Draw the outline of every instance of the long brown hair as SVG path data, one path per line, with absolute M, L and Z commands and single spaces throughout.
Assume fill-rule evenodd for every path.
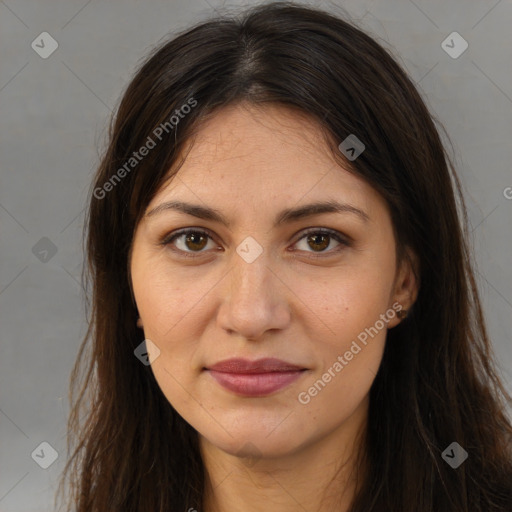
M 253 7 L 239 16 L 222 16 L 197 24 L 155 49 L 140 67 L 124 94 L 110 127 L 109 143 L 92 185 L 87 222 L 87 283 L 93 284 L 89 326 L 71 375 L 68 452 L 72 451 L 62 476 L 60 492 L 69 478 L 69 509 L 78 512 L 168 512 L 202 508 L 205 474 L 198 447 L 198 433 L 181 418 L 165 398 L 150 369 L 133 355 L 142 338 L 130 285 L 129 256 L 134 231 L 148 203 L 165 180 L 176 174 L 178 155 L 200 125 L 219 108 L 242 101 L 263 105 L 274 102 L 293 108 L 320 122 L 333 155 L 383 195 L 389 205 L 398 248 L 411 247 L 419 258 L 419 296 L 407 318 L 389 332 L 381 366 L 371 389 L 365 454 L 368 470 L 350 512 L 504 512 L 512 510 L 512 428 L 505 404 L 510 399 L 497 374 L 472 267 L 465 206 L 461 186 L 432 118 L 415 87 L 389 53 L 354 25 L 321 10 L 285 2 Z M 336 146 L 352 133 L 365 144 L 365 151 L 355 160 L 347 163 Z M 469 458 L 455 470 L 442 459 L 442 451 L 455 441 L 467 451 Z

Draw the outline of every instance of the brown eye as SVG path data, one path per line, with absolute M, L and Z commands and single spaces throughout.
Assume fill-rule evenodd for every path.
M 203 249 L 206 246 L 207 238 L 209 238 L 201 233 L 196 232 L 192 232 L 185 235 L 185 240 L 184 242 L 187 248 L 189 248 L 194 251 Z
M 190 228 L 181 230 L 166 237 L 161 243 L 164 246 L 170 245 L 174 252 L 186 257 L 191 257 L 200 256 L 201 253 L 205 252 L 209 241 L 213 242 L 211 248 L 215 247 L 212 237 L 209 233 L 203 230 Z M 301 237 L 295 244 L 296 245 L 304 240 L 306 241 L 305 248 L 298 250 L 319 256 L 327 256 L 337 252 L 350 244 L 338 231 L 324 229 L 312 228 Z M 333 240 L 339 245 L 329 249 Z
M 345 247 L 350 245 L 348 241 L 343 238 L 337 231 L 322 229 L 311 229 L 304 234 L 296 243 L 296 245 L 303 240 L 306 240 L 305 248 L 299 250 L 304 250 L 305 252 L 316 253 L 320 256 L 324 255 L 321 253 L 326 253 L 326 256 L 337 252 Z M 330 250 L 326 250 L 331 244 L 333 239 L 338 245 Z
M 316 234 L 314 235 L 309 235 L 307 239 L 308 246 L 313 249 L 322 251 L 329 246 L 330 236 L 325 234 Z
M 165 246 L 170 245 L 174 251 L 181 253 L 185 256 L 194 256 L 194 253 L 203 253 L 206 246 L 207 248 L 208 241 L 213 241 L 210 235 L 206 231 L 195 229 L 186 229 L 174 233 L 162 240 L 161 244 Z

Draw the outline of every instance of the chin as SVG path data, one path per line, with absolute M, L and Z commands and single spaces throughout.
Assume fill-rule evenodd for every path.
M 213 438 L 209 440 L 207 437 L 208 442 L 224 452 L 242 459 L 249 459 L 243 462 L 248 466 L 260 459 L 271 459 L 284 457 L 291 454 L 300 448 L 300 444 L 289 437 L 285 440 L 283 436 L 277 436 L 272 439 L 267 437 L 263 434 L 259 436 L 254 436 L 248 432 L 247 435 L 241 434 L 231 438 L 227 436 L 222 439 Z
M 216 428 L 197 429 L 199 433 L 208 443 L 225 452 L 238 457 L 261 458 L 278 458 L 291 454 L 307 443 L 307 436 L 300 424 L 284 421 L 286 415 L 273 422 L 271 426 L 267 426 L 260 420 L 253 418 L 246 418 L 225 431 L 222 427 Z

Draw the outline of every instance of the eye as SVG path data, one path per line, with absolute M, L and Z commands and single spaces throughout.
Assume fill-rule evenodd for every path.
M 172 250 L 186 257 L 196 257 L 197 253 L 202 253 L 207 246 L 209 241 L 213 242 L 212 236 L 206 230 L 195 228 L 186 228 L 170 234 L 161 241 L 161 245 L 166 246 L 171 246 Z M 304 250 L 307 252 L 320 253 L 316 256 L 323 256 L 323 252 L 330 253 L 336 253 L 351 243 L 347 240 L 337 231 L 324 228 L 311 228 L 302 235 L 294 245 L 305 239 L 308 247 L 313 249 L 313 251 Z M 327 251 L 324 250 L 331 244 L 333 238 L 338 244 L 334 249 Z M 213 248 L 219 247 L 214 244 Z
M 304 239 L 306 243 L 305 247 L 313 249 L 312 253 L 319 253 L 318 256 L 322 257 L 326 253 L 337 253 L 345 247 L 350 245 L 348 241 L 338 232 L 333 230 L 327 229 L 311 228 L 303 234 L 303 236 L 294 244 L 296 245 Z M 334 249 L 327 251 L 324 250 L 331 244 L 333 238 L 338 244 Z M 310 252 L 306 248 L 306 252 Z
M 194 253 L 205 252 L 202 250 L 206 247 L 209 240 L 213 242 L 212 238 L 208 232 L 197 228 L 187 228 L 172 234 L 162 240 L 161 244 L 165 246 L 170 245 L 174 245 L 173 250 L 183 253 L 184 256 L 189 257 L 194 257 Z M 175 240 L 178 243 L 174 244 Z

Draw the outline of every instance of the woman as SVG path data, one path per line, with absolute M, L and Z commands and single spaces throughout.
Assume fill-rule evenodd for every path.
M 382 46 L 350 24 L 317 9 L 279 3 L 253 8 L 240 19 L 219 18 L 194 26 L 157 49 L 141 67 L 122 98 L 110 136 L 110 143 L 93 182 L 88 222 L 88 259 L 93 288 L 91 322 L 71 379 L 76 390 L 86 348 L 88 369 L 69 421 L 78 442 L 65 470 L 71 473 L 73 511 L 271 511 L 410 512 L 512 511 L 511 423 L 504 410 L 508 396 L 496 373 L 464 232 L 466 214 L 458 180 L 427 109 L 410 80 Z

